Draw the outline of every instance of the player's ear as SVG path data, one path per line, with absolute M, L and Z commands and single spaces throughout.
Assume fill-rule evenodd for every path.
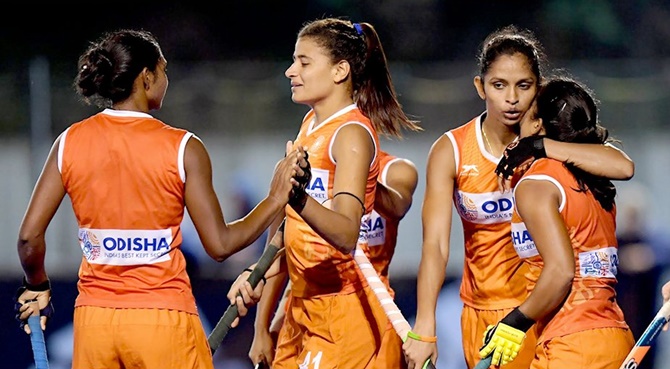
M 340 62 L 336 63 L 333 67 L 333 78 L 334 82 L 338 84 L 346 80 L 350 73 L 350 66 L 349 62 L 345 60 L 341 60 Z
M 485 100 L 486 96 L 484 89 L 483 82 L 481 76 L 475 76 L 473 80 L 473 82 L 475 89 L 476 89 L 479 96 L 482 100 Z

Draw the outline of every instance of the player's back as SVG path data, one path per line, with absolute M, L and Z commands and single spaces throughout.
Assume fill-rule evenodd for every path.
M 184 212 L 184 187 L 185 177 L 183 158 L 186 143 L 191 134 L 186 131 L 168 126 L 146 113 L 106 110 L 73 125 L 62 135 L 59 152 L 59 164 L 64 186 L 71 199 L 74 212 L 78 222 L 80 245 L 84 254 L 79 273 L 79 296 L 75 304 L 111 307 L 155 307 L 197 312 L 185 268 L 185 260 L 179 248 L 182 238 L 180 227 Z

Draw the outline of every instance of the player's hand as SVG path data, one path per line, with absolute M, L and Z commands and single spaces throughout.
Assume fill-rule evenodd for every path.
M 509 186 L 509 182 L 517 169 L 524 169 L 535 160 L 546 157 L 546 152 L 544 148 L 544 136 L 539 136 L 535 135 L 520 139 L 509 144 L 505 150 L 502 157 L 495 170 L 500 179 L 499 183 L 503 189 L 505 185 Z
M 286 156 L 277 163 L 270 186 L 270 192 L 269 197 L 276 199 L 283 204 L 287 204 L 294 194 L 294 188 L 301 187 L 307 187 L 297 180 L 312 176 L 311 175 L 310 165 L 306 158 L 307 154 L 304 148 L 293 148 L 292 142 L 288 140 L 286 150 L 287 148 Z
M 251 272 L 247 269 L 241 273 L 233 283 L 230 288 L 227 297 L 231 305 L 237 305 L 238 312 L 238 316 L 231 325 L 232 328 L 236 328 L 239 323 L 239 318 L 247 315 L 250 306 L 255 305 L 260 300 L 265 283 L 264 279 L 260 281 L 254 290 L 251 285 L 247 280 Z
M 28 318 L 35 313 L 35 306 L 34 301 L 39 309 L 41 329 L 45 330 L 48 319 L 52 317 L 54 310 L 51 300 L 51 287 L 49 281 L 36 285 L 29 285 L 24 277 L 22 286 L 18 288 L 14 298 L 15 317 L 19 322 L 20 327 L 25 333 L 30 334 L 31 332 L 29 325 L 27 323 Z
M 295 181 L 288 203 L 296 212 L 300 213 L 304 207 L 309 196 L 306 189 L 310 182 L 312 174 L 311 173 L 311 166 L 308 157 L 308 153 L 303 146 L 297 148 L 300 158 L 298 164 L 302 173 L 293 177 Z
M 666 283 L 665 284 L 662 288 L 662 294 L 664 303 L 668 302 L 670 299 L 670 281 Z M 669 327 L 670 324 L 668 324 L 666 323 L 663 328 L 663 331 L 668 331 Z
M 425 342 L 409 338 L 407 338 L 402 346 L 408 369 L 422 369 L 427 360 L 430 359 L 433 363 L 437 363 L 438 353 L 436 343 L 430 342 Z M 415 327 L 418 331 L 416 332 L 421 332 L 421 328 Z
M 274 359 L 275 352 L 276 340 L 268 330 L 264 329 L 256 329 L 254 335 L 248 356 L 254 365 L 258 365 L 258 363 L 262 363 L 268 367 L 269 367 Z
M 527 317 L 517 308 L 495 325 L 489 326 L 484 334 L 483 345 L 479 352 L 480 358 L 485 358 L 492 355 L 492 365 L 501 366 L 505 365 L 514 360 L 518 354 L 526 335 L 526 331 L 534 324 L 534 321 Z

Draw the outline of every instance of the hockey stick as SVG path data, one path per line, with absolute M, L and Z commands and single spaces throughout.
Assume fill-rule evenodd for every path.
M 285 220 L 284 218 L 270 242 L 267 246 L 247 279 L 253 289 L 256 287 L 274 261 L 276 256 L 280 249 L 277 245 L 282 243 Z M 212 354 L 214 354 L 229 331 L 233 322 L 239 315 L 238 309 L 236 304 L 230 304 L 208 337 L 208 340 Z
M 28 319 L 28 324 L 31 331 L 30 336 L 31 343 L 36 369 L 48 369 L 49 367 L 44 334 L 41 327 L 40 320 L 40 310 L 36 300 L 33 300 L 33 314 Z
M 643 358 L 649 350 L 653 341 L 662 329 L 665 324 L 667 324 L 670 319 L 670 301 L 668 301 L 660 308 L 652 321 L 647 327 L 632 349 L 629 353 L 624 361 L 618 369 L 634 369 L 638 367 Z
M 379 277 L 376 271 L 362 249 L 357 245 L 354 254 L 354 258 L 357 264 L 380 303 L 396 332 L 404 343 L 408 339 L 408 335 L 411 330 L 411 327 L 390 295 L 386 287 Z M 424 369 L 436 369 L 429 357 L 421 368 Z
M 482 359 L 475 365 L 474 369 L 486 369 L 490 367 L 492 360 L 492 354 Z

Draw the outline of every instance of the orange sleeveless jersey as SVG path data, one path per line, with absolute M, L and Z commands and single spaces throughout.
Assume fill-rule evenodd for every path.
M 494 171 L 499 159 L 486 152 L 482 136 L 481 126 L 483 114 L 467 123 L 446 133 L 453 145 L 457 171 L 454 190 L 454 204 L 462 221 L 465 244 L 465 260 L 460 292 L 461 299 L 465 304 L 477 309 L 492 310 L 516 307 L 525 300 L 526 292 L 524 273 L 525 267 L 514 251 L 510 236 L 510 222 L 512 215 L 513 202 L 511 192 L 503 193 L 498 190 L 497 179 Z
M 367 222 L 367 239 L 369 259 L 379 276 L 381 281 L 385 284 L 388 289 L 391 296 L 394 296 L 394 292 L 390 285 L 388 274 L 389 268 L 396 246 L 398 232 L 399 220 L 388 219 L 380 215 L 377 211 L 373 210 L 371 215 Z M 380 150 L 378 155 L 380 171 L 379 173 L 378 182 L 385 184 L 386 180 L 386 174 L 390 165 L 400 159 Z
M 70 197 L 79 228 L 79 242 L 84 254 L 79 268 L 78 295 L 74 306 L 92 306 L 118 308 L 166 308 L 197 314 L 184 257 L 179 248 L 182 241 L 180 226 L 184 212 L 184 180 L 183 156 L 186 143 L 192 134 L 184 130 L 171 127 L 147 114 L 107 109 L 69 127 L 61 137 L 58 156 L 58 164 L 65 190 Z
M 329 244 L 314 231 L 291 207 L 286 206 L 285 240 L 287 263 L 292 286 L 292 294 L 297 297 L 307 297 L 326 294 L 349 293 L 367 284 L 360 273 L 352 255 L 342 253 Z M 314 111 L 308 112 L 303 120 L 302 125 L 294 144 L 306 147 L 309 155 L 312 177 L 307 189 L 308 194 L 320 203 L 331 200 L 336 164 L 332 157 L 331 147 L 339 129 L 348 124 L 359 124 L 367 129 L 374 141 L 376 152 L 379 147 L 379 140 L 376 132 L 369 119 L 363 115 L 357 107 L 353 104 L 334 114 L 316 127 Z M 364 202 L 366 208 L 362 223 L 360 240 L 364 241 L 364 227 L 374 204 L 374 199 L 379 167 L 377 155 L 375 155 L 368 177 Z
M 567 228 L 574 253 L 576 268 L 571 291 L 559 311 L 538 322 L 539 341 L 543 341 L 559 336 L 595 328 L 627 328 L 623 314 L 616 301 L 615 285 L 618 264 L 615 216 L 615 209 L 609 212 L 603 209 L 590 191 L 579 193 L 577 180 L 561 162 L 550 159 L 541 159 L 536 161 L 520 180 L 542 180 L 552 182 L 560 191 L 562 200 L 559 210 Z M 514 246 L 520 257 L 531 267 L 526 275 L 529 282 L 529 292 L 535 286 L 543 266 L 542 260 L 519 214 L 515 211 L 513 216 L 512 235 Z

